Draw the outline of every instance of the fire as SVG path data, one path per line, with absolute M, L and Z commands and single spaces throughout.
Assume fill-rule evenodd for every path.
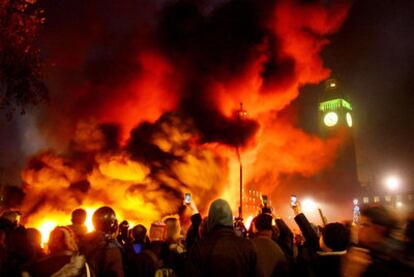
M 58 224 L 55 222 L 51 222 L 53 221 L 46 220 L 45 222 L 37 224 L 34 226 L 33 227 L 38 229 L 41 233 L 42 238 L 41 241 L 43 247 L 48 242 L 50 233 Z
M 66 226 L 71 224 L 70 218 L 70 214 L 65 214 L 58 212 L 54 213 L 48 213 L 43 217 L 33 221 L 30 221 L 27 225 L 28 227 L 32 227 L 37 229 L 41 232 L 42 238 L 41 242 L 43 247 L 47 244 L 51 231 L 55 228 L 59 226 Z M 87 226 L 88 232 L 92 232 L 94 229 L 92 222 L 92 217 L 93 213 L 97 208 L 84 207 L 87 213 L 87 218 L 85 224 Z
M 95 230 L 92 222 L 92 218 L 93 214 L 96 209 L 97 208 L 83 208 L 86 210 L 87 214 L 86 220 L 85 222 L 86 228 L 87 226 L 88 233 L 91 232 L 93 232 Z
M 238 199 L 239 162 L 234 147 L 240 147 L 244 170 L 244 184 L 269 194 L 276 189 L 283 174 L 312 175 L 329 165 L 340 142 L 334 139 L 326 141 L 308 134 L 296 127 L 293 117 L 281 115 L 298 96 L 300 88 L 307 84 L 316 84 L 329 76 L 330 70 L 324 67 L 320 52 L 328 42 L 327 37 L 339 28 L 346 16 L 348 5 L 331 3 L 325 6 L 321 1 L 303 4 L 299 1 L 223 1 L 206 9 L 198 5 L 196 1 L 173 1 L 167 5 L 145 1 L 145 16 L 137 16 L 135 8 L 117 16 L 118 9 L 108 8 L 117 20 L 132 19 L 116 26 L 126 26 L 121 32 L 115 32 L 111 22 L 92 17 L 86 12 L 77 13 L 84 30 L 99 30 L 99 32 L 78 32 L 69 21 L 55 16 L 47 28 L 57 28 L 58 32 L 46 32 L 43 44 L 52 47 L 49 51 L 53 66 L 50 70 L 52 99 L 56 99 L 39 121 L 47 144 L 57 149 L 39 153 L 31 157 L 22 174 L 26 195 L 22 209 L 27 225 L 42 228 L 45 242 L 52 226 L 70 224 L 70 212 L 76 207 L 88 207 L 88 231 L 92 231 L 91 217 L 93 209 L 105 205 L 113 207 L 119 219 L 148 225 L 166 215 L 176 213 L 185 192 L 191 192 L 193 199 L 203 212 L 214 197 L 225 197 L 237 211 Z M 238 109 L 242 100 L 249 115 L 241 121 L 233 118 L 233 112 Z M 79 47 L 66 49 L 75 41 Z M 69 32 L 69 36 L 62 36 L 61 32 Z
M 253 219 L 254 218 L 251 214 L 250 216 L 248 216 L 245 223 L 245 227 L 249 230 Z
M 42 246 L 44 247 L 47 243 L 51 232 L 55 227 L 62 226 L 66 226 L 71 224 L 70 219 L 70 215 L 64 215 L 57 213 L 53 214 L 48 214 L 43 218 L 28 224 L 28 227 L 32 227 L 37 229 L 41 232 L 42 238 Z M 87 215 L 85 223 L 88 233 L 92 232 L 95 230 L 92 222 L 92 218 L 93 214 L 98 207 L 80 207 L 86 211 Z M 134 222 L 130 222 L 130 224 L 134 225 Z

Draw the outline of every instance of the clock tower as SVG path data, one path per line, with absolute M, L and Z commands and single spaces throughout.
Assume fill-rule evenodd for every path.
M 327 165 L 322 170 L 311 176 L 305 176 L 298 174 L 294 174 L 284 177 L 279 188 L 279 192 L 273 193 L 278 198 L 283 198 L 287 199 L 288 195 L 298 195 L 299 198 L 312 198 L 316 200 L 327 217 L 332 221 L 351 219 L 354 215 L 354 208 L 353 199 L 358 198 L 360 188 L 357 173 L 357 165 L 353 135 L 353 129 L 355 124 L 353 107 L 350 100 L 346 96 L 342 88 L 335 79 L 328 79 L 321 90 L 320 95 L 319 102 L 314 102 L 315 110 L 318 109 L 319 115 L 312 118 L 315 122 L 318 121 L 319 129 L 319 136 L 321 140 L 332 141 L 332 144 L 327 143 L 327 148 L 320 150 L 326 153 L 326 156 L 332 157 Z M 313 218 L 313 220 L 319 220 L 319 216 Z M 278 208 L 283 209 L 283 204 Z
M 331 166 L 321 173 L 319 181 L 328 184 L 325 191 L 329 198 L 335 201 L 338 206 L 342 206 L 345 210 L 352 211 L 352 202 L 354 198 L 358 196 L 360 188 L 357 171 L 357 164 L 353 134 L 354 117 L 353 116 L 353 107 L 343 90 L 343 89 L 335 79 L 329 79 L 325 82 L 325 86 L 320 98 L 319 107 L 319 121 L 321 136 L 327 139 L 334 137 L 340 138 L 340 144 L 336 153 L 336 157 Z
M 349 100 L 346 98 L 335 79 L 330 79 L 325 82 L 325 88 L 319 104 L 319 114 L 320 119 L 321 133 L 325 136 L 335 135 L 339 130 L 347 130 L 351 131 L 353 124 L 352 106 Z

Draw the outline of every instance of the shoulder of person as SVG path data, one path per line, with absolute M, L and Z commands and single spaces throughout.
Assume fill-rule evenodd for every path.
M 121 249 L 122 247 L 120 243 L 115 239 L 111 239 L 107 240 L 107 248 L 112 249 Z
M 68 263 L 67 263 L 60 269 L 51 276 L 56 277 L 73 276 L 77 276 L 80 275 L 85 266 L 85 261 L 86 263 L 85 257 L 81 255 L 73 255 Z

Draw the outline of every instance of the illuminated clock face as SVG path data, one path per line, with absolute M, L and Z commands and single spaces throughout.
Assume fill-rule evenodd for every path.
M 353 122 L 352 121 L 352 117 L 350 113 L 348 111 L 346 114 L 346 121 L 349 127 L 352 127 Z
M 326 126 L 331 127 L 336 125 L 338 121 L 338 115 L 334 112 L 329 112 L 324 116 L 323 121 Z

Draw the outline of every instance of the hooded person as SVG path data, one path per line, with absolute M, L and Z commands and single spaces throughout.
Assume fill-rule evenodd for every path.
M 187 276 L 257 276 L 256 265 L 257 259 L 256 250 L 252 242 L 246 239 L 237 236 L 234 231 L 232 211 L 228 203 L 222 199 L 217 199 L 211 203 L 207 221 L 207 234 L 199 241 L 194 244 L 188 255 L 188 261 L 185 272 Z

